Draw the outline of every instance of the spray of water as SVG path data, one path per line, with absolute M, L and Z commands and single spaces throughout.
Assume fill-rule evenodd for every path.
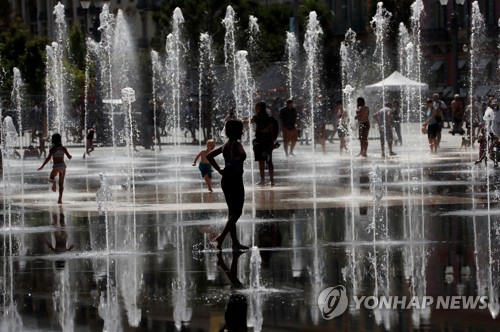
M 225 28 L 224 49 L 224 63 L 227 69 L 231 65 L 233 65 L 232 71 L 235 72 L 234 62 L 234 58 L 236 51 L 235 32 L 236 34 L 236 15 L 233 8 L 229 5 L 226 10 L 225 18 L 222 20 L 222 24 L 223 24 Z
M 52 110 L 54 117 L 51 121 L 51 125 L 53 130 L 61 134 L 65 133 L 66 125 L 66 115 L 68 108 L 68 91 L 70 76 L 65 66 L 65 61 L 68 57 L 68 46 L 67 25 L 64 19 L 64 6 L 59 2 L 54 8 L 56 31 L 55 29 L 56 41 L 46 47 L 47 58 L 46 63 L 46 81 L 47 109 Z M 63 139 L 66 136 L 62 135 Z
M 387 35 L 389 25 L 389 21 L 392 15 L 392 14 L 385 9 L 382 2 L 377 2 L 377 10 L 375 15 L 370 22 L 376 36 L 375 50 L 373 55 L 374 61 L 377 65 L 380 73 L 379 79 L 384 80 L 386 77 L 386 58 L 384 47 L 385 49 L 385 42 Z M 382 87 L 382 105 L 385 105 L 385 87 Z
M 257 62 L 261 59 L 260 44 L 259 45 L 260 37 L 260 29 L 258 23 L 258 18 L 252 15 L 249 16 L 248 39 L 248 44 L 247 48 L 249 52 L 249 60 L 253 63 Z
M 13 89 L 11 94 L 14 107 L 17 117 L 17 129 L 19 134 L 18 139 L 20 151 L 21 165 L 21 171 L 20 184 L 23 203 L 22 206 L 22 220 L 24 220 L 24 157 L 23 134 L 23 103 L 25 99 L 25 85 L 21 76 L 20 70 L 14 66 L 13 73 Z
M 110 186 L 108 183 L 106 175 L 103 173 L 99 173 L 100 181 L 100 186 L 96 193 L 96 201 L 98 208 L 99 215 L 104 215 L 105 220 L 106 246 L 106 250 L 109 254 L 110 247 L 109 246 L 109 226 L 108 213 L 108 209 L 110 205 L 113 200 L 113 194 Z
M 57 288 L 52 295 L 54 312 L 57 313 L 59 323 L 63 331 L 74 331 L 75 327 L 75 323 L 74 319 L 75 313 L 75 304 L 77 300 L 77 292 L 71 288 L 70 275 L 70 270 L 67 263 L 62 271 L 57 271 L 56 276 L 55 275 Z
M 259 248 L 255 246 L 251 248 L 250 269 L 250 304 L 248 308 L 247 321 L 247 326 L 252 327 L 254 331 L 261 331 L 263 322 L 262 309 L 262 295 L 261 293 L 263 289 L 261 285 L 261 264 L 262 260 L 260 254 Z
M 424 5 L 423 0 L 416 0 L 411 6 L 411 10 L 412 14 L 410 18 L 411 22 L 412 40 L 414 47 L 415 52 L 414 69 L 410 78 L 417 81 L 417 82 L 421 82 L 422 70 L 421 68 L 422 62 L 421 21 L 425 14 L 424 9 Z M 415 104 L 419 106 L 422 105 L 422 89 L 420 85 L 418 88 L 418 93 L 416 93 Z M 422 123 L 422 118 L 423 117 L 419 116 L 420 123 Z
M 176 152 L 175 155 L 177 167 L 176 168 L 176 179 L 179 179 L 180 157 L 179 159 L 180 149 L 180 145 L 179 138 L 181 111 L 183 104 L 182 99 L 183 95 L 184 69 L 183 59 L 185 52 L 185 47 L 182 34 L 183 29 L 184 19 L 182 12 L 178 7 L 174 11 L 172 19 L 172 33 L 167 36 L 166 47 L 167 56 L 165 65 L 167 86 L 171 91 L 168 103 L 173 110 L 173 129 L 174 143 Z M 179 181 L 176 181 L 176 203 L 181 203 Z
M 287 79 L 286 81 L 290 99 L 292 99 L 294 95 L 294 89 L 296 89 L 293 82 L 297 79 L 296 74 L 297 69 L 298 49 L 298 43 L 295 34 L 292 32 L 286 32 L 286 59 L 287 59 L 286 63 Z
M 235 95 L 236 109 L 236 117 L 250 117 L 253 104 L 254 82 L 252 76 L 250 64 L 247 59 L 248 53 L 247 51 L 238 51 L 236 54 L 236 65 L 235 82 L 236 80 L 234 95 Z
M 132 112 L 132 103 L 136 101 L 135 92 L 132 88 L 128 87 L 122 90 L 122 99 L 125 113 L 127 121 L 125 128 L 126 136 L 126 140 L 127 154 L 129 161 L 128 165 L 129 169 L 127 173 L 127 185 L 130 187 L 132 195 L 132 202 L 134 208 L 136 204 L 136 198 L 135 175 L 135 161 L 134 154 L 135 148 L 134 144 L 135 128 Z M 133 226 L 134 250 L 137 246 L 136 229 L 136 220 L 135 209 L 134 209 L 133 218 Z
M 115 159 L 117 142 L 116 136 L 114 111 L 115 105 L 113 101 L 116 95 L 113 94 L 114 89 L 113 70 L 112 66 L 113 62 L 113 38 L 115 31 L 115 18 L 109 11 L 109 6 L 105 4 L 100 15 L 100 25 L 99 30 L 101 34 L 101 40 L 99 44 L 99 50 L 97 54 L 98 58 L 97 61 L 100 69 L 99 80 L 100 85 L 99 89 L 104 103 L 106 103 L 109 114 L 108 120 L 110 124 L 111 133 L 107 130 L 103 132 L 103 136 L 111 136 L 112 150 L 113 159 Z
M 214 57 L 212 49 L 212 37 L 207 33 L 201 33 L 200 36 L 199 59 L 198 72 L 199 72 L 198 93 L 199 119 L 199 130 L 200 136 L 199 141 L 201 149 L 202 133 L 204 130 L 204 123 L 211 123 L 210 119 L 204 118 L 210 115 L 204 110 L 211 106 L 211 94 L 214 75 L 213 69 L 214 67 Z M 206 134 L 208 139 L 211 135 L 209 130 Z

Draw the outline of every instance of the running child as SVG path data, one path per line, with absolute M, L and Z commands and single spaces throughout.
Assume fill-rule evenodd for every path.
M 66 169 L 66 165 L 64 161 L 64 154 L 69 158 L 67 159 L 72 159 L 72 157 L 64 146 L 62 146 L 62 140 L 60 134 L 57 133 L 52 135 L 52 139 L 51 140 L 52 146 L 47 157 L 41 166 L 38 170 L 42 170 L 52 157 L 53 161 L 52 170 L 50 174 L 49 181 L 52 185 L 52 191 L 56 193 L 56 176 L 59 175 L 59 198 L 57 202 L 58 204 L 62 204 L 62 198 L 64 187 L 64 182 Z
M 213 171 L 211 165 L 206 157 L 208 153 L 215 149 L 215 140 L 209 139 L 206 143 L 206 149 L 201 151 L 196 157 L 192 165 L 195 166 L 199 158 L 200 162 L 198 167 L 201 173 L 201 175 L 204 179 L 208 187 L 209 192 L 213 192 L 212 187 L 212 173 Z
M 89 157 L 90 156 L 90 152 L 94 151 L 94 145 L 93 143 L 95 134 L 95 130 L 94 128 L 90 128 L 88 133 L 86 137 L 86 153 Z M 83 155 L 83 159 L 85 159 L 85 152 Z

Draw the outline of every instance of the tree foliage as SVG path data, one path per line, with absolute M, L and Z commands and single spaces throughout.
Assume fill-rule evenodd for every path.
M 28 29 L 22 22 L 20 18 L 13 18 L 0 33 L 0 64 L 7 73 L 12 73 L 14 67 L 18 67 L 26 84 L 28 94 L 37 95 L 43 94 L 44 90 L 45 72 L 45 47 L 48 39 L 31 35 Z M 12 89 L 12 75 L 6 75 L 4 82 L 6 91 Z
M 200 1 L 196 0 L 176 0 L 166 2 L 155 15 L 156 27 L 156 33 L 152 43 L 153 47 L 160 52 L 164 52 L 166 37 L 171 31 L 171 22 L 174 9 L 178 7 L 183 11 L 185 21 L 184 28 L 190 49 L 189 58 L 195 64 L 198 56 L 197 52 L 200 33 L 207 32 L 211 35 L 214 43 L 214 50 L 219 50 L 218 59 L 221 63 L 225 32 L 222 22 L 225 16 L 228 4 L 232 6 L 237 16 L 239 30 L 236 37 L 237 49 L 248 49 L 246 31 L 249 25 L 249 15 L 255 16 L 258 20 L 260 31 L 258 55 L 249 54 L 249 58 L 254 61 L 258 59 L 252 68 L 264 66 L 272 62 L 283 61 L 285 53 L 286 31 L 289 31 L 290 19 L 293 15 L 293 7 L 288 3 L 277 3 L 264 5 L 259 1 L 241 0 L 237 1 L 217 0 Z M 324 32 L 323 37 L 323 52 L 324 60 L 323 71 L 327 74 L 324 81 L 325 86 L 330 86 L 332 80 L 329 74 L 335 72 L 335 64 L 332 60 L 334 51 L 333 18 L 324 1 L 318 0 L 305 0 L 300 2 L 299 13 L 299 30 L 302 42 L 307 23 L 309 12 L 316 11 Z
M 279 4 L 264 6 L 257 1 L 242 0 L 238 1 L 216 0 L 199 1 L 195 0 L 173 0 L 165 3 L 161 9 L 155 16 L 157 31 L 152 43 L 154 48 L 160 51 L 164 51 L 166 37 L 171 30 L 172 15 L 175 8 L 179 7 L 184 14 L 185 21 L 184 26 L 192 60 L 196 59 L 200 33 L 207 32 L 211 35 L 215 45 L 220 49 L 224 42 L 225 31 L 222 22 L 226 13 L 227 6 L 231 5 L 236 12 L 239 30 L 236 37 L 238 49 L 247 49 L 245 31 L 248 26 L 250 14 L 257 17 L 261 33 L 262 54 L 266 61 L 273 61 L 282 60 L 285 40 L 285 33 L 289 26 L 289 21 L 292 11 L 289 5 Z

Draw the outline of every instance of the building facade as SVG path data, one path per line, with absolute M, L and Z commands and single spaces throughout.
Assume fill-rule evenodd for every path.
M 499 86 L 498 71 L 498 65 L 499 53 L 498 48 L 499 38 L 500 0 L 479 0 L 478 4 L 485 23 L 485 34 L 479 37 L 484 38 L 484 47 L 480 50 L 471 50 L 470 40 L 471 36 L 472 6 L 473 1 L 466 0 L 464 5 L 459 5 L 453 0 L 449 0 L 447 5 L 443 6 L 436 0 L 424 0 L 425 14 L 422 24 L 422 36 L 424 56 L 428 62 L 428 74 L 430 87 L 436 91 L 443 93 L 444 97 L 451 98 L 455 92 L 453 87 L 458 83 L 458 93 L 462 96 L 467 96 L 469 91 L 470 61 L 471 51 L 474 51 L 479 60 L 476 68 L 474 84 L 474 94 L 482 98 L 495 93 Z M 456 48 L 453 44 L 453 33 L 456 33 Z

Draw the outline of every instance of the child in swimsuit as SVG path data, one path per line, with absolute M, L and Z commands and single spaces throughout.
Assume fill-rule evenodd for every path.
M 212 183 L 212 169 L 211 165 L 205 156 L 215 148 L 215 140 L 209 139 L 206 143 L 206 149 L 201 151 L 196 157 L 192 165 L 196 167 L 197 160 L 200 158 L 199 168 L 201 175 L 204 179 L 208 187 L 209 192 L 213 192 L 211 187 Z
M 72 159 L 72 157 L 64 146 L 62 146 L 62 142 L 61 135 L 56 133 L 52 135 L 52 146 L 47 157 L 40 168 L 37 170 L 42 170 L 44 166 L 48 163 L 51 158 L 53 159 L 53 163 L 52 170 L 50 174 L 49 181 L 52 185 L 52 191 L 56 193 L 56 184 L 55 177 L 59 174 L 59 196 L 58 203 L 62 205 L 62 198 L 64 187 L 64 181 L 65 177 L 66 165 L 64 161 L 64 154 L 69 158 L 67 159 Z

